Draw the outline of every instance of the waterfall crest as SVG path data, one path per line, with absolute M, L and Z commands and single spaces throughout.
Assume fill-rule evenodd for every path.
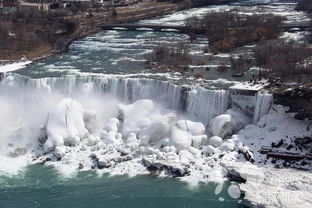
M 33 90 L 45 93 L 53 91 L 66 95 L 70 95 L 82 91 L 86 91 L 95 93 L 99 96 L 104 95 L 111 95 L 123 102 L 127 103 L 131 103 L 140 99 L 150 99 L 158 102 L 162 104 L 166 107 L 189 115 L 195 119 L 202 122 L 207 125 L 211 119 L 223 113 L 231 107 L 239 108 L 244 112 L 252 117 L 255 124 L 260 117 L 267 113 L 272 103 L 272 95 L 268 94 L 263 94 L 257 91 L 239 90 L 232 89 L 228 90 L 216 89 L 208 89 L 198 86 L 185 86 L 173 84 L 167 81 L 145 78 L 137 78 L 118 76 L 107 75 L 99 76 L 74 76 L 52 77 L 33 79 L 12 73 L 6 73 L 1 83 L 2 92 L 16 90 Z

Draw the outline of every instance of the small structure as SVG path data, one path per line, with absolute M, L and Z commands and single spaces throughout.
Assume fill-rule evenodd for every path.
M 50 8 L 50 3 L 32 3 L 23 2 L 19 3 L 17 8 L 18 12 L 25 14 L 40 15 L 48 12 Z

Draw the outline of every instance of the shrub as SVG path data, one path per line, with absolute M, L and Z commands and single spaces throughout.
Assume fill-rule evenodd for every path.
M 191 63 L 192 59 L 189 53 L 189 49 L 185 44 L 181 43 L 176 43 L 178 44 L 168 45 L 161 44 L 155 47 L 155 49 L 150 53 L 145 56 L 147 64 L 146 67 L 150 68 L 150 67 L 154 66 L 162 68 L 174 69 L 181 70 L 185 70 L 185 67 Z
M 243 54 L 236 57 L 231 56 L 229 60 L 230 61 L 231 69 L 240 72 L 244 72 L 248 70 L 249 70 L 252 65 L 252 56 L 251 56 L 247 54 Z
M 280 16 L 269 14 L 265 14 L 243 15 L 231 12 L 214 12 L 206 14 L 203 18 L 193 17 L 190 18 L 185 21 L 185 25 L 191 28 L 196 29 L 204 29 L 213 51 L 218 52 L 228 52 L 238 47 L 245 45 L 254 43 L 262 40 L 266 40 L 273 39 L 278 37 L 280 33 L 280 28 L 279 26 L 284 19 Z
M 217 70 L 222 73 L 226 72 L 228 70 L 228 66 L 227 66 L 223 64 L 219 66 L 218 66 Z
M 260 44 L 256 47 L 255 52 L 255 59 L 257 64 L 262 67 L 263 67 L 269 70 L 265 72 L 271 76 L 276 76 L 285 77 L 293 75 L 302 74 L 307 74 L 305 73 L 311 74 L 311 67 L 312 49 L 307 46 L 303 44 L 296 44 L 292 42 L 273 41 L 271 42 Z

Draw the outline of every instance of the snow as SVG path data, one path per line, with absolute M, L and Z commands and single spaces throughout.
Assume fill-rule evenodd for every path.
M 306 207 L 306 208 L 311 207 L 312 201 L 312 174 L 309 172 L 300 171 L 291 169 L 286 169 L 265 168 L 263 171 L 265 180 L 259 181 L 247 181 L 246 183 L 240 184 L 240 188 L 245 194 L 244 198 L 247 206 L 250 206 L 257 207 L 255 206 L 270 207 L 299 208 Z
M 235 135 L 231 138 L 242 143 L 246 146 L 252 151 L 256 161 L 261 164 L 265 165 L 267 159 L 265 154 L 260 154 L 259 150 L 263 147 L 271 147 L 272 143 L 278 143 L 283 139 L 283 143 L 278 149 L 279 151 L 284 152 L 289 152 L 299 154 L 308 154 L 309 150 L 294 148 L 287 149 L 291 144 L 296 146 L 294 142 L 296 138 L 307 137 L 311 137 L 311 130 L 309 130 L 308 126 L 310 122 L 306 121 L 294 120 L 294 113 L 286 113 L 289 108 L 279 105 L 273 105 L 268 114 L 264 115 L 258 122 L 257 125 L 248 125 L 240 131 Z
M 267 168 L 273 166 L 271 159 L 267 159 L 265 155 L 259 154 L 259 149 L 263 146 L 270 146 L 272 142 L 277 143 L 283 138 L 285 144 L 293 144 L 294 137 L 310 136 L 311 132 L 307 130 L 308 121 L 298 121 L 293 118 L 294 114 L 287 113 L 287 108 L 273 105 L 268 113 L 258 113 L 261 118 L 252 124 L 252 115 L 247 115 L 237 108 L 229 109 L 218 114 L 211 121 L 207 129 L 203 123 L 190 120 L 184 115 L 180 115 L 159 105 L 154 101 L 145 99 L 136 101 L 130 104 L 119 103 L 119 113 L 116 109 L 104 119 L 97 108 L 109 111 L 102 103 L 109 101 L 104 99 L 99 105 L 87 105 L 89 100 L 93 101 L 88 95 L 86 100 L 66 98 L 60 100 L 47 111 L 43 111 L 47 117 L 43 130 L 47 132 L 47 139 L 44 144 L 44 149 L 38 146 L 27 154 L 31 155 L 36 154 L 35 162 L 43 163 L 54 166 L 67 176 L 71 176 L 78 171 L 95 170 L 100 173 L 108 173 L 112 175 L 127 174 L 133 176 L 137 174 L 149 174 L 146 164 L 160 168 L 155 172 L 161 176 L 178 176 L 174 174 L 183 174 L 180 180 L 185 181 L 192 185 L 196 185 L 200 182 L 223 182 L 231 170 L 246 180 L 248 185 L 252 186 L 256 183 L 263 183 L 266 179 Z M 286 149 L 288 145 L 283 145 L 278 149 L 302 154 L 306 154 L 309 150 Z M 237 187 L 228 188 L 229 196 L 234 198 L 238 196 Z M 253 165 L 247 161 L 244 154 L 248 154 L 255 160 Z M 91 86 L 82 86 L 83 90 L 89 95 Z M 26 164 L 24 157 L 18 155 L 19 160 Z M 0 161 L 8 155 L 0 155 Z M 16 124 L 13 129 L 19 129 L 20 125 Z M 257 199 L 249 198 L 256 203 Z M 2 105 L 5 109 L 10 106 Z M 272 105 L 266 105 L 269 109 Z M 0 162 L 1 168 L 4 163 Z M 278 161 L 277 166 L 282 164 Z M 215 105 L 209 107 L 214 109 Z M 7 169 L 12 172 L 16 170 Z
M 265 86 L 265 84 L 263 83 L 255 84 L 247 82 L 241 82 L 239 83 L 238 83 L 230 87 L 230 89 L 235 90 L 247 90 L 258 91 L 264 88 Z
M 191 135 L 195 136 L 204 135 L 205 133 L 205 127 L 202 123 L 198 122 L 194 122 L 187 120 L 179 120 L 176 125 L 177 125 L 178 128 L 184 131 L 186 131 L 190 132 Z
M 160 116 L 160 112 L 156 108 L 154 105 L 153 101 L 145 99 L 146 100 L 140 100 L 133 103 L 134 104 L 126 105 L 120 104 L 119 107 L 119 111 L 121 116 L 122 116 L 121 120 L 123 120 L 123 133 L 124 135 L 128 135 L 130 133 L 137 133 L 142 129 L 150 125 L 152 121 L 152 120 L 156 119 Z
M 0 65 L 0 73 L 13 71 L 23 68 L 32 62 L 33 61 L 20 61 L 22 62 L 18 62 L 2 65 Z
M 214 147 L 219 147 L 222 143 L 222 138 L 217 136 L 215 136 L 211 137 L 208 141 L 209 145 L 213 146 Z
M 209 123 L 209 129 L 212 134 L 212 135 L 217 136 L 224 138 L 238 131 L 252 121 L 249 117 L 239 110 L 233 109 L 228 109 L 225 114 L 220 115 L 212 119 Z
M 61 146 L 65 144 L 72 145 L 77 145 L 80 141 L 82 139 L 88 134 L 88 130 L 85 128 L 84 115 L 84 110 L 81 105 L 81 104 L 76 101 L 72 99 L 66 98 L 59 103 L 53 111 L 49 113 L 46 125 L 47 137 L 48 137 L 44 144 L 45 151 L 49 151 L 53 150 L 57 146 Z
M 171 127 L 175 124 L 176 120 L 176 115 L 172 113 L 166 115 L 164 115 L 153 121 L 146 127 L 139 131 L 138 137 L 140 138 L 142 144 L 154 143 L 155 144 L 159 142 L 160 140 L 169 136 Z

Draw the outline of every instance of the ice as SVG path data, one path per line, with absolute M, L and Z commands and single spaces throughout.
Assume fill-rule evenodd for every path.
M 143 161 L 149 161 L 153 167 L 162 167 L 155 171 L 160 176 L 174 176 L 183 173 L 180 179 L 194 185 L 200 182 L 223 182 L 229 170 L 234 170 L 243 178 L 247 180 L 247 184 L 260 183 L 265 179 L 267 166 L 272 166 L 270 158 L 265 165 L 266 156 L 259 153 L 261 146 L 270 146 L 272 142 L 278 143 L 283 138 L 285 143 L 290 144 L 295 137 L 309 136 L 312 134 L 307 129 L 309 121 L 296 121 L 293 114 L 286 113 L 288 108 L 271 105 L 271 96 L 267 94 L 260 96 L 257 92 L 248 99 L 253 108 L 247 114 L 242 107 L 234 106 L 230 109 L 231 98 L 226 90 L 211 90 L 198 87 L 192 87 L 190 92 L 179 86 L 157 80 L 121 77 L 99 76 L 50 78 L 33 80 L 18 76 L 5 76 L 1 84 L 0 111 L 4 118 L 0 117 L 1 131 L 1 150 L 0 161 L 17 161 L 17 168 L 22 168 L 21 164 L 33 163 L 31 156 L 36 156 L 33 161 L 52 165 L 68 176 L 78 171 L 95 170 L 100 173 L 108 173 L 112 175 L 125 174 L 131 175 L 151 173 Z M 37 143 L 41 127 L 46 130 L 48 136 L 45 146 L 45 150 L 55 150 L 50 152 L 43 151 Z M 22 147 L 27 147 L 27 157 L 17 154 Z M 16 172 L 10 166 L 6 170 L 4 162 L 0 162 L 1 169 L 10 172 Z M 246 155 L 254 159 L 254 165 L 246 161 Z M 114 102 L 111 96 L 107 97 L 105 93 L 122 99 Z M 20 143 L 20 134 L 30 139 Z M 301 151 L 293 149 L 290 152 L 306 154 L 306 150 Z M 31 116 L 24 116 L 25 109 L 29 110 Z M 12 96 L 17 90 L 23 89 L 23 93 L 17 93 Z M 6 160 L 9 154 L 17 157 Z M 13 146 L 8 146 L 9 141 L 14 141 Z M 208 129 L 204 128 L 212 118 Z M 286 150 L 286 146 L 281 146 L 279 150 Z M 232 189 L 229 194 L 236 197 Z M 258 118 L 252 121 L 256 112 Z M 34 132 L 27 134 L 23 133 L 30 130 Z M 145 99 L 151 97 L 156 99 L 151 100 Z M 45 139 L 44 133 L 40 138 Z M 119 112 L 116 110 L 119 103 Z
M 159 111 L 155 107 L 153 101 L 149 100 L 140 100 L 128 105 L 124 105 L 120 104 L 119 109 L 119 111 L 122 116 L 121 120 L 123 120 L 123 133 L 124 135 L 128 135 L 130 133 L 137 133 L 142 129 L 149 126 L 151 124 L 152 120 L 157 119 L 160 115 Z
M 190 133 L 187 132 L 182 130 L 175 126 L 174 126 L 171 131 L 172 131 L 170 138 L 170 143 L 175 146 L 179 149 L 185 149 L 190 146 L 191 146 L 192 142 L 191 136 Z
M 228 188 L 227 193 L 228 191 L 229 196 L 234 199 L 238 199 L 241 195 L 241 192 L 239 186 L 235 184 L 231 184 Z
M 249 123 L 252 121 L 249 117 L 239 110 L 233 109 L 228 109 L 225 114 L 220 115 L 212 119 L 209 124 L 209 129 L 211 133 L 215 136 L 219 136 L 223 138 L 237 132 Z
M 190 132 L 191 135 L 196 136 L 202 135 L 205 134 L 205 127 L 202 123 L 198 122 L 194 122 L 187 120 L 179 120 L 177 123 L 177 127 L 182 130 L 189 132 Z
M 107 132 L 111 131 L 118 132 L 118 130 L 120 122 L 117 118 L 112 118 L 108 120 L 104 128 L 104 130 L 109 131 Z
M 215 136 L 211 137 L 208 141 L 209 145 L 213 146 L 214 147 L 219 147 L 222 143 L 222 138 L 217 136 Z
M 175 124 L 176 120 L 176 115 L 172 113 L 160 117 L 159 119 L 154 119 L 156 120 L 152 121 L 150 125 L 144 128 L 139 132 L 138 136 L 141 140 L 141 144 L 156 143 L 157 143 L 162 139 L 168 137 L 170 134 L 171 127 Z
M 265 180 L 261 181 L 247 181 L 246 183 L 240 184 L 240 188 L 245 194 L 245 200 L 250 203 L 245 204 L 249 206 L 279 207 L 292 208 L 311 207 L 312 201 L 311 202 L 312 194 L 312 177 L 310 172 L 308 172 L 290 169 L 285 169 L 265 168 L 263 172 Z
M 44 147 L 45 151 L 49 151 L 53 150 L 57 146 L 61 146 L 65 144 L 72 145 L 77 145 L 80 141 L 82 139 L 88 135 L 88 131 L 85 127 L 84 116 L 84 110 L 81 105 L 81 104 L 74 100 L 65 98 L 59 103 L 53 111 L 49 113 L 46 125 L 47 137 L 48 137 L 45 143 L 44 142 Z
M 214 154 L 215 152 L 216 154 L 216 149 L 211 145 L 207 145 L 209 146 L 204 147 L 202 151 L 205 156 L 210 156 Z

